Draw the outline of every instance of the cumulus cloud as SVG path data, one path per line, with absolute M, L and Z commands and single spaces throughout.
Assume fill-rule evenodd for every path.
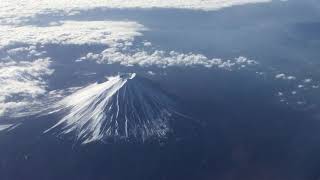
M 287 75 L 283 73 L 282 73 L 275 75 L 276 80 L 277 79 L 290 80 L 296 80 L 296 77 L 294 76 Z
M 47 59 L 38 59 L 31 62 L 27 61 L 22 61 L 18 62 L 14 61 L 0 62 L 0 82 L 1 80 L 0 89 L 0 116 L 6 115 L 14 110 L 19 110 L 23 111 L 23 108 L 32 104 L 36 102 L 36 98 L 46 93 L 46 82 L 43 78 L 53 73 L 53 70 L 49 68 L 50 61 L 47 57 Z
M 308 78 L 306 79 L 304 79 L 303 82 L 306 83 L 311 83 L 312 81 L 312 79 Z
M 92 53 L 88 53 L 85 57 L 80 58 L 79 61 L 86 60 L 91 60 L 95 61 L 99 63 L 112 64 L 117 63 L 126 66 L 132 66 L 136 65 L 146 67 L 154 66 L 158 67 L 163 68 L 174 66 L 186 66 L 184 67 L 193 66 L 200 66 L 209 68 L 216 67 L 231 70 L 237 68 L 243 68 L 252 65 L 257 64 L 257 62 L 253 60 L 249 59 L 245 57 L 240 57 L 230 60 L 224 60 L 217 58 L 211 59 L 201 54 L 187 53 L 188 54 L 172 51 L 168 52 L 160 50 L 157 50 L 149 52 L 144 50 L 140 50 L 132 51 L 128 52 L 118 47 L 109 48 L 100 53 L 96 54 Z

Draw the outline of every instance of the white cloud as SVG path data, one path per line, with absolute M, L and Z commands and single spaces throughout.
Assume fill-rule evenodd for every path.
M 150 42 L 145 41 L 147 42 L 143 42 L 143 45 L 146 47 L 148 47 L 152 46 L 152 43 Z
M 0 22 L 7 24 L 18 23 L 22 21 L 26 18 L 35 16 L 37 14 L 48 14 L 57 12 L 61 13 L 65 13 L 71 15 L 80 10 L 84 10 L 102 7 L 111 8 L 155 8 L 153 7 L 162 8 L 172 8 L 187 9 L 204 10 L 208 11 L 215 10 L 236 5 L 240 5 L 252 3 L 260 3 L 271 2 L 271 0 L 190 0 L 186 1 L 176 0 L 59 0 L 55 1 L 51 0 L 2 0 L 0 4 Z
M 25 107 L 30 105 L 36 103 L 36 98 L 46 93 L 46 82 L 43 78 L 48 75 L 52 74 L 54 72 L 49 67 L 50 63 L 50 59 L 38 59 L 31 62 L 27 61 L 23 61 L 17 62 L 13 61 L 1 62 L 0 65 L 0 82 L 1 80 L 0 89 L 0 116 L 6 115 L 13 111 L 25 111 Z
M 48 44 L 73 45 L 96 44 L 109 46 L 104 51 L 98 54 L 89 53 L 86 57 L 81 58 L 80 60 L 89 59 L 102 63 L 111 64 L 116 63 L 127 66 L 137 65 L 146 67 L 151 66 L 155 66 L 163 68 L 173 66 L 202 66 L 210 68 L 215 67 L 231 70 L 245 68 L 246 66 L 256 64 L 255 61 L 242 57 L 230 60 L 224 60 L 217 58 L 209 58 L 201 54 L 187 53 L 181 53 L 173 51 L 166 52 L 161 50 L 154 50 L 150 51 L 133 48 L 134 37 L 141 36 L 143 31 L 148 29 L 137 22 L 117 21 L 60 21 L 62 22 L 51 24 L 48 26 L 35 26 L 27 25 L 23 26 L 5 25 L 0 29 L 0 48 L 18 44 L 38 45 Z M 12 11 L 19 9 L 19 13 L 11 16 L 0 14 L 0 17 L 18 17 L 20 12 L 26 16 L 31 16 L 33 12 L 44 12 L 44 10 L 49 13 L 56 10 L 67 10 L 97 7 L 113 7 L 117 8 L 128 7 L 142 7 L 140 8 L 157 7 L 194 8 L 213 9 L 238 4 L 256 2 L 261 2 L 265 0 L 254 1 L 250 0 L 231 0 L 201 1 L 197 0 L 185 2 L 181 1 L 154 1 L 144 1 L 140 0 L 132 1 L 117 1 L 119 0 L 87 2 L 89 1 L 67 1 L 63 3 L 60 1 L 49 1 L 33 2 L 19 1 L 18 5 L 12 6 L 12 2 L 7 1 L 1 7 L 9 8 Z M 142 41 L 141 46 L 146 48 L 152 49 L 152 43 L 147 41 Z
M 278 92 L 278 96 L 283 96 L 285 94 L 282 92 Z
M 296 77 L 294 76 L 289 76 L 283 73 L 282 73 L 275 75 L 276 80 L 277 79 L 290 80 L 296 80 Z
M 139 31 L 146 30 L 143 26 L 135 22 L 125 22 L 117 21 L 119 22 L 109 21 L 65 21 L 60 24 L 56 26 L 47 26 L 43 27 L 29 26 L 18 26 L 20 27 L 6 25 L 1 27 L 0 32 L 0 48 L 10 45 L 21 44 L 30 44 L 34 45 L 39 44 L 101 44 L 112 45 L 116 43 L 123 42 L 129 42 L 133 41 L 134 37 L 142 35 Z
M 152 76 L 156 75 L 156 73 L 152 71 L 149 71 L 146 73 Z
M 80 58 L 80 60 L 91 60 L 95 61 L 99 63 L 112 64 L 117 63 L 126 66 L 141 66 L 145 67 L 154 66 L 158 67 L 163 68 L 174 66 L 182 66 L 186 67 L 191 66 L 200 66 L 210 68 L 214 67 L 231 70 L 245 67 L 249 65 L 257 64 L 257 62 L 249 59 L 245 57 L 239 57 L 232 60 L 224 60 L 216 58 L 210 59 L 205 56 L 201 54 L 197 54 L 191 53 L 186 54 L 173 51 L 168 52 L 159 50 L 157 50 L 150 52 L 142 50 L 137 50 L 128 52 L 124 49 L 117 47 L 112 47 L 114 48 L 109 48 L 98 54 L 89 53 L 84 57 Z
M 308 78 L 306 79 L 304 79 L 303 82 L 306 83 L 311 83 L 312 81 L 312 79 Z

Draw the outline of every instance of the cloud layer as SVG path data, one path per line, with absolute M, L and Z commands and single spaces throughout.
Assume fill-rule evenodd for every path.
M 10 45 L 23 44 L 35 45 L 38 44 L 62 44 L 60 45 L 69 44 L 79 45 L 88 44 L 95 44 L 114 45 L 112 44 L 122 42 L 133 41 L 135 36 L 140 36 L 141 34 L 139 31 L 145 30 L 143 26 L 135 22 L 109 21 L 63 21 L 58 24 L 50 26 L 39 27 L 35 26 L 17 26 L 19 27 L 8 25 L 2 26 L 0 30 L 0 46 L 5 47 Z
M 0 82 L 1 80 L 0 89 L 0 116 L 6 115 L 13 111 L 17 112 L 17 111 L 21 112 L 27 109 L 23 109 L 35 103 L 37 98 L 38 97 L 46 93 L 46 82 L 43 78 L 53 73 L 53 70 L 49 69 L 50 63 L 50 59 L 37 59 L 33 61 L 23 61 L 17 62 L 12 60 L 5 62 L 0 62 Z
M 269 2 L 272 0 L 190 0 L 186 1 L 176 0 L 106 0 L 58 0 L 60 1 L 44 0 L 40 1 L 36 0 L 2 0 L 0 6 L 0 24 L 3 23 L 15 24 L 23 22 L 25 18 L 32 17 L 38 14 L 46 14 L 54 12 L 65 13 L 69 15 L 74 13 L 75 11 L 92 9 L 95 8 L 160 8 L 178 8 L 183 9 L 206 10 L 215 10 L 236 5 L 239 5 L 251 3 L 258 3 Z

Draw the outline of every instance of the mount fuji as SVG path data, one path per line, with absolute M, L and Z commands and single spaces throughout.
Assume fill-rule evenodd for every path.
M 111 76 L 104 82 L 91 84 L 76 91 L 55 104 L 49 114 L 57 114 L 60 119 L 57 123 L 45 131 L 45 133 L 53 132 L 59 135 L 64 135 L 71 134 L 75 135 L 75 139 L 83 144 L 95 141 L 104 141 L 111 138 L 122 139 L 138 139 L 144 141 L 149 138 L 164 138 L 173 130 L 172 125 L 176 119 L 187 119 L 188 117 L 180 113 L 178 104 L 176 100 L 162 89 L 156 84 L 147 78 L 141 77 L 134 73 Z

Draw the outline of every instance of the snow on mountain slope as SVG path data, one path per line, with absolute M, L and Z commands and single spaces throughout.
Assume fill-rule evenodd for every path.
M 53 131 L 60 135 L 69 134 L 74 134 L 77 140 L 84 144 L 94 141 L 103 140 L 110 138 L 132 138 L 139 139 L 143 141 L 151 137 L 164 137 L 171 131 L 170 122 L 177 117 L 182 117 L 184 116 L 176 111 L 176 102 L 171 98 L 156 85 L 147 79 L 138 76 L 134 73 L 109 77 L 107 81 L 102 83 L 95 83 L 81 89 L 63 99 L 55 105 L 53 113 L 61 114 L 62 118 L 56 124 L 44 132 L 49 132 Z
M 10 131 L 14 129 L 20 125 L 20 123 L 16 124 L 0 124 L 0 132 L 3 131 Z

